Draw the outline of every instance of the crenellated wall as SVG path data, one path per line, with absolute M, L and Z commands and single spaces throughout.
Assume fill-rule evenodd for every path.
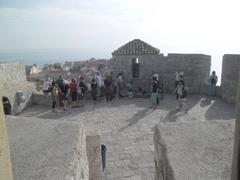
M 127 80 L 133 80 L 134 84 L 139 88 L 139 87 L 149 90 L 152 82 L 152 76 L 154 72 L 159 74 L 160 80 L 164 87 L 165 92 L 172 92 L 176 86 L 174 86 L 175 80 L 175 73 L 183 71 L 185 75 L 185 79 L 186 87 L 189 93 L 206 93 L 207 88 L 206 87 L 208 78 L 210 73 L 211 61 L 211 56 L 207 55 L 199 54 L 170 54 L 167 56 L 163 56 L 163 54 L 156 55 L 114 55 L 111 61 L 111 67 L 113 71 L 116 74 L 120 72 L 124 72 Z M 132 78 L 132 58 L 139 58 L 139 78 Z
M 238 76 L 240 71 L 240 55 L 232 54 L 226 54 L 223 56 L 222 67 L 221 88 L 221 97 L 226 101 L 232 103 L 236 103 L 237 87 L 238 80 Z

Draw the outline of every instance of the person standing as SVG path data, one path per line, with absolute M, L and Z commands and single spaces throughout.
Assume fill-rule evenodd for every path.
M 129 81 L 129 83 L 127 83 L 127 94 L 129 98 L 132 98 L 133 96 L 134 87 L 133 86 L 133 81 Z
M 103 85 L 103 82 L 100 72 L 97 72 L 95 77 L 95 81 L 97 85 L 97 96 L 99 97 L 101 94 L 101 89 Z
M 50 86 L 50 82 L 48 78 L 45 78 L 42 86 L 42 90 L 45 95 L 47 95 L 49 92 Z
M 212 71 L 212 73 L 208 80 L 208 83 L 209 87 L 208 92 L 209 96 L 215 96 L 216 94 L 216 85 L 218 81 L 218 78 L 215 71 Z
M 67 104 L 69 92 L 69 86 L 67 81 L 65 80 L 64 79 L 63 83 L 59 88 L 59 94 L 61 97 L 60 99 L 63 105 L 63 110 L 66 111 L 67 109 Z
M 76 104 L 78 94 L 77 91 L 77 84 L 75 79 L 74 78 L 71 80 L 70 87 L 70 94 L 72 101 L 73 105 L 72 103 L 72 107 L 75 107 L 76 106 L 75 102 Z
M 58 85 L 58 89 L 59 88 L 63 86 L 63 79 L 61 75 L 58 76 L 60 77 L 56 80 L 56 84 Z M 60 108 L 61 107 L 63 107 L 64 106 L 62 102 L 62 98 L 61 100 L 62 97 L 60 91 L 59 92 L 59 97 L 58 95 L 59 101 Z
M 93 77 L 91 84 L 91 92 L 94 103 L 95 104 L 96 104 L 98 89 L 98 87 L 96 82 L 94 78 Z
M 151 94 L 151 99 L 150 97 L 153 107 L 156 108 L 158 106 L 159 102 L 158 95 L 159 97 L 158 92 L 158 86 L 159 88 L 158 82 L 156 78 L 156 77 L 151 78 L 153 79 L 153 82 Z
M 80 81 L 78 85 L 78 91 L 77 89 L 78 93 L 78 99 L 77 104 L 80 108 L 80 101 L 83 101 L 86 93 L 88 89 L 85 82 L 83 77 L 80 77 Z
M 112 90 L 112 86 L 111 81 L 108 75 L 107 75 L 104 81 L 106 99 L 107 102 L 112 100 L 111 95 Z
M 58 97 L 58 86 L 53 80 L 52 85 L 52 90 L 51 94 L 52 102 L 52 112 L 56 112 L 56 108 L 55 110 L 56 106 L 56 104 Z

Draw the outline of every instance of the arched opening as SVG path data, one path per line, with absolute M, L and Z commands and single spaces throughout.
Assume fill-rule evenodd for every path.
M 12 111 L 11 113 L 11 105 L 10 100 L 6 97 L 3 96 L 2 99 L 3 106 L 4 110 L 4 114 L 9 115 L 11 115 Z

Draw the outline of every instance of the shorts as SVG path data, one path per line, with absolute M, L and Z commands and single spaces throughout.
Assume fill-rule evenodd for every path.
M 176 98 L 177 100 L 181 100 L 185 101 L 186 99 L 187 98 L 182 95 L 178 94 L 177 93 Z

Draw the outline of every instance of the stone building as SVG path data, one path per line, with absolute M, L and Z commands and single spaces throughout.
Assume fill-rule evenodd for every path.
M 170 54 L 169 53 L 167 57 L 160 53 L 160 50 L 144 42 L 139 39 L 134 39 L 116 50 L 112 53 L 111 68 L 116 76 L 119 72 L 124 72 L 126 80 L 132 80 L 138 90 L 140 88 L 149 91 L 150 89 L 153 74 L 155 73 L 159 74 L 159 79 L 164 88 L 165 92 L 172 92 L 174 89 L 175 73 L 183 71 L 185 75 L 186 88 L 187 88 L 189 93 L 205 93 L 207 88 L 206 89 L 207 82 L 210 72 L 211 60 L 211 56 L 202 54 Z

